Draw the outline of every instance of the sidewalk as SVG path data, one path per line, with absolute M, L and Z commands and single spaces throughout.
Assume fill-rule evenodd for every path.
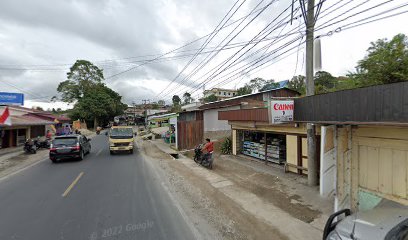
M 14 153 L 18 155 L 13 156 L 13 154 L 8 154 L 2 157 L 0 157 L 0 179 L 2 179 L 19 171 L 26 168 L 34 165 L 48 158 L 48 153 L 49 153 L 48 149 L 39 149 L 36 154 L 27 154 L 22 151 L 20 152 Z
M 0 149 L 0 162 L 4 161 L 5 160 L 19 155 L 24 153 L 23 148 L 23 146 L 19 146 L 21 147 L 15 147 Z
M 241 159 L 233 159 L 229 156 L 215 157 L 214 167 L 213 171 L 203 168 L 186 156 L 179 154 L 177 161 L 181 163 L 193 173 L 210 184 L 215 189 L 223 194 L 230 200 L 235 202 L 244 210 L 272 227 L 277 229 L 284 235 L 291 239 L 321 239 L 323 225 L 321 219 L 327 220 L 326 215 L 319 211 L 319 204 L 325 201 L 318 197 L 317 189 L 310 189 L 299 181 L 295 180 L 298 175 L 290 175 L 287 181 L 281 179 L 285 179 L 288 174 L 284 175 L 282 170 Z M 170 147 L 161 140 L 149 141 L 161 150 L 165 149 Z M 307 196 L 300 196 L 296 194 L 308 193 Z M 319 200 L 318 202 L 309 202 L 315 199 Z M 308 204 L 303 203 L 308 200 Z

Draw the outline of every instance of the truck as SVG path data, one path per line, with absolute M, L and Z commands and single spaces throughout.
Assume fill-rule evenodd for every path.
M 110 154 L 113 154 L 117 152 L 128 152 L 133 155 L 134 143 L 134 137 L 135 135 L 133 131 L 133 128 L 129 126 L 112 126 L 108 133 L 107 134 L 109 137 L 109 144 Z

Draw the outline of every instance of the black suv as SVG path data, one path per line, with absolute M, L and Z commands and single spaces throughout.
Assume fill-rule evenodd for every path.
M 75 134 L 75 135 L 56 136 L 52 142 L 49 155 L 50 159 L 54 163 L 62 159 L 75 158 L 83 160 L 85 154 L 90 153 L 91 149 L 90 139 L 89 139 L 82 135 Z

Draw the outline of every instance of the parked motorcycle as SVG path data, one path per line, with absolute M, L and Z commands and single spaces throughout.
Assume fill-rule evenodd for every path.
M 32 139 L 27 139 L 24 145 L 24 148 L 23 148 L 26 153 L 30 153 L 35 154 L 37 150 L 37 141 Z
M 51 141 L 47 139 L 41 140 L 42 139 L 38 139 L 36 142 L 36 145 L 37 149 L 43 148 L 45 149 L 49 149 L 51 144 Z
M 209 156 L 205 154 L 202 152 L 203 144 L 199 144 L 194 150 L 195 154 L 194 157 L 194 161 L 199 164 L 207 168 L 212 169 L 213 161 L 214 161 L 212 151 L 209 155 Z

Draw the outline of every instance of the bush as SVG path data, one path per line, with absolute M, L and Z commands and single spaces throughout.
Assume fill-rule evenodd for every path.
M 228 155 L 232 154 L 232 143 L 231 138 L 226 138 L 222 144 L 221 147 L 221 153 L 224 154 Z

